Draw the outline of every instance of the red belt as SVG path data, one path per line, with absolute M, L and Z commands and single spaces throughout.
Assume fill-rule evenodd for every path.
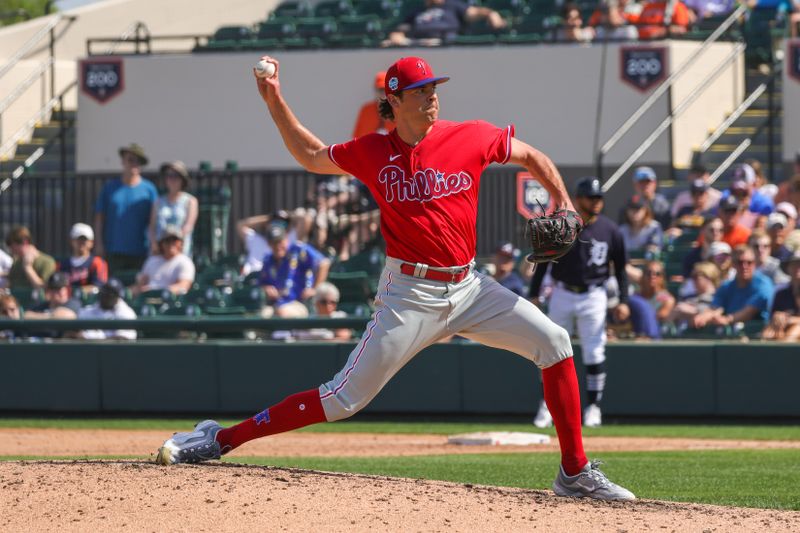
M 428 268 L 418 273 L 416 272 L 417 268 L 415 264 L 409 263 L 402 263 L 400 266 L 400 271 L 404 274 L 415 277 L 432 280 L 454 283 L 458 283 L 464 279 L 470 272 L 470 266 L 464 267 L 459 271 L 455 272 L 445 272 Z

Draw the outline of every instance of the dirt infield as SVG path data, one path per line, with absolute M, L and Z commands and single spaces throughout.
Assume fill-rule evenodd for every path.
M 488 487 L 443 482 L 220 463 L 191 466 L 160 467 L 145 460 L 0 462 L 0 531 L 214 531 L 307 531 L 323 529 L 334 532 L 457 531 L 621 532 L 626 531 L 703 532 L 800 531 L 800 513 L 640 500 L 629 505 L 557 498 L 549 491 Z M 232 454 L 243 456 L 361 456 L 556 451 L 556 444 L 531 447 L 448 445 L 444 436 L 329 433 L 290 433 L 249 443 Z M 149 458 L 166 435 L 159 431 L 4 429 L 0 431 L 0 455 L 73 456 L 131 455 Z M 587 437 L 586 447 L 591 453 L 613 450 L 659 450 L 800 447 L 800 442 Z
M 215 531 L 306 531 L 323 530 L 336 532 L 421 531 L 509 532 L 514 531 L 611 531 L 742 532 L 761 531 L 779 532 L 800 530 L 800 513 L 649 501 L 622 504 L 555 498 L 551 492 L 477 486 L 440 482 L 216 463 L 198 466 L 161 467 L 147 463 L 127 461 L 0 463 L 0 531 Z

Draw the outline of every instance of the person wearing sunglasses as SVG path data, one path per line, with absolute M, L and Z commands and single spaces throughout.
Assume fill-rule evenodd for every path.
M 754 320 L 769 321 L 769 311 L 774 293 L 774 286 L 771 280 L 757 271 L 755 252 L 748 246 L 744 245 L 734 248 L 733 262 L 736 273 L 735 278 L 722 284 L 716 292 L 710 309 L 699 314 L 692 319 L 691 324 L 693 328 L 702 328 L 709 325 L 726 326 L 736 323 Z
M 769 234 L 761 230 L 754 230 L 748 241 L 748 245 L 752 248 L 755 253 L 757 271 L 766 276 L 771 280 L 776 287 L 783 286 L 789 282 L 789 277 L 781 268 L 781 261 L 770 255 L 771 247 L 771 240 Z

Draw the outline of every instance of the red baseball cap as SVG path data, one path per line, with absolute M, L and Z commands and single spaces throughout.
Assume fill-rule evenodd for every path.
M 386 73 L 384 90 L 387 95 L 396 93 L 404 90 L 416 88 L 431 83 L 443 83 L 449 80 L 449 77 L 436 77 L 431 67 L 424 59 L 417 57 L 403 57 L 393 64 Z

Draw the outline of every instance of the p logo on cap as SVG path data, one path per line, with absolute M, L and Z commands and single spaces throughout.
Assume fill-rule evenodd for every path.
M 417 57 L 402 57 L 387 70 L 386 78 L 385 91 L 387 95 L 401 91 L 416 88 L 431 83 L 443 83 L 449 80 L 449 77 L 436 77 L 430 65 L 424 59 Z

